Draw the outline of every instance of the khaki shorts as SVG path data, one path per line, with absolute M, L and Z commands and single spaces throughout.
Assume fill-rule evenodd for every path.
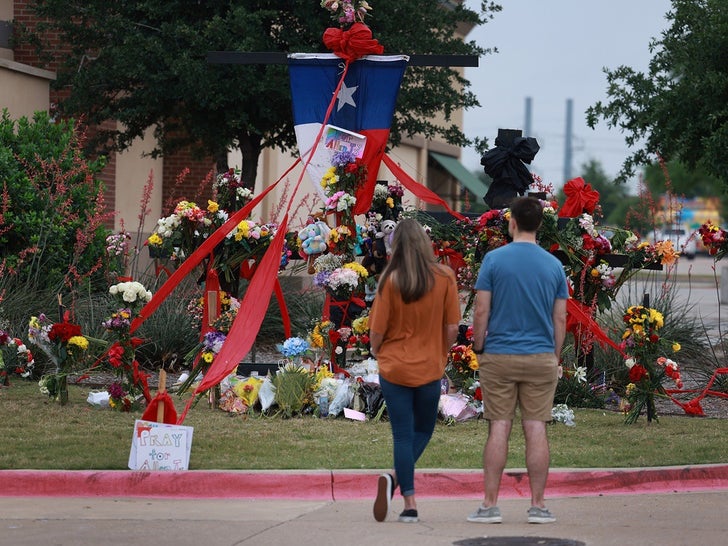
M 484 418 L 491 420 L 514 420 L 516 407 L 520 407 L 521 420 L 551 421 L 554 396 L 558 378 L 558 362 L 554 353 L 549 353 L 518 355 L 485 353 L 479 357 L 479 377 L 485 405 Z

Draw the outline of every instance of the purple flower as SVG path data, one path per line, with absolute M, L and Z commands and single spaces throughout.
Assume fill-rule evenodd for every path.
M 343 167 L 350 163 L 356 162 L 356 156 L 351 152 L 347 150 L 342 150 L 337 152 L 333 156 L 332 161 L 332 165 L 336 167 Z
M 108 387 L 108 391 L 110 398 L 119 400 L 123 398 L 126 394 L 122 387 L 119 383 L 114 382 Z

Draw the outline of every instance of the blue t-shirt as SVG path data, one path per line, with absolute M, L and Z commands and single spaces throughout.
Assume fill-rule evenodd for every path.
M 491 292 L 491 306 L 484 348 L 486 353 L 501 354 L 526 354 L 554 352 L 554 334 L 552 316 L 555 299 L 568 299 L 567 281 L 563 267 L 557 258 L 535 243 L 513 242 L 485 254 L 474 289 Z

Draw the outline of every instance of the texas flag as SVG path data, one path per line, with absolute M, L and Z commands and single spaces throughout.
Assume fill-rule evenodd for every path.
M 292 94 L 293 117 L 300 156 L 305 163 L 315 146 L 314 158 L 318 152 L 317 138 L 324 123 L 363 135 L 366 139 L 363 158 L 368 168 L 368 178 L 365 187 L 358 193 L 354 214 L 364 213 L 369 209 L 380 163 L 385 150 L 400 84 L 408 61 L 408 56 L 383 56 L 369 55 L 350 63 L 346 76 L 334 101 L 330 116 L 326 121 L 326 115 L 344 69 L 345 62 L 333 53 L 323 54 L 290 54 L 288 60 Z M 329 165 L 311 160 L 306 170 L 320 192 L 320 181 Z

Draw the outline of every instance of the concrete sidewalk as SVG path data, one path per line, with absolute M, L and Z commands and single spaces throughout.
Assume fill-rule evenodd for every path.
M 394 544 L 426 546 L 451 544 L 492 546 L 541 544 L 638 545 L 725 544 L 728 531 L 728 519 L 724 517 L 728 488 L 728 465 L 703 465 L 691 467 L 603 470 L 553 470 L 548 481 L 547 504 L 559 520 L 553 525 L 527 525 L 528 482 L 522 471 L 509 471 L 504 478 L 500 506 L 505 521 L 499 525 L 471 524 L 464 519 L 480 502 L 482 491 L 480 471 L 417 471 L 419 524 L 397 523 L 397 515 L 402 509 L 402 499 L 395 495 L 387 522 L 376 523 L 371 512 L 377 473 L 372 471 L 264 472 L 56 472 L 0 471 L 0 545 L 194 544 L 221 545 L 311 545 Z

